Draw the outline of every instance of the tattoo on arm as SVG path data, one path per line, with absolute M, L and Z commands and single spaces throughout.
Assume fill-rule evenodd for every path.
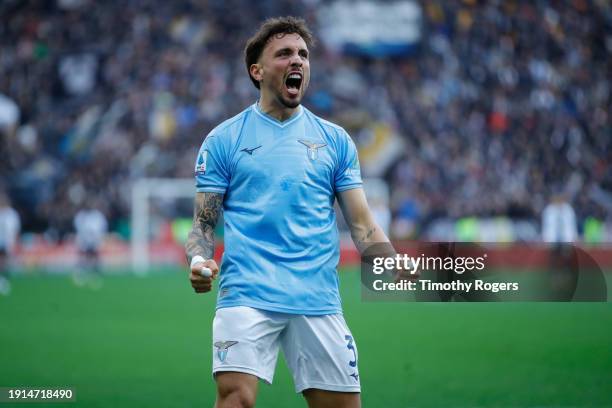
M 376 227 L 372 227 L 366 234 L 364 238 L 361 240 L 364 241 L 364 242 L 369 239 L 376 230 Z
M 355 241 L 357 247 L 360 252 L 364 247 L 364 245 L 371 241 L 370 240 L 370 239 L 376 230 L 377 230 L 376 227 L 371 227 L 363 236 L 359 237 L 356 241 L 354 237 L 354 243 Z
M 196 196 L 192 229 L 188 236 L 185 248 L 188 264 L 194 256 L 199 255 L 206 259 L 212 259 L 214 254 L 214 232 L 222 207 L 223 199 L 223 195 L 218 193 L 198 193 Z

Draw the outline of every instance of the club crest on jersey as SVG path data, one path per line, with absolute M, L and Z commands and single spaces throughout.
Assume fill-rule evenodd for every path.
M 207 155 L 208 151 L 204 149 L 198 157 L 195 168 L 195 173 L 198 174 L 204 174 L 206 171 Z
M 318 155 L 318 149 L 319 149 L 324 147 L 328 145 L 324 143 L 317 143 L 305 140 L 299 139 L 298 142 L 306 146 L 307 148 L 307 153 L 309 158 L 313 161 L 317 159 Z
M 232 346 L 238 343 L 238 341 L 219 341 L 214 343 L 214 345 L 217 349 L 217 354 L 221 362 L 224 362 L 226 358 L 228 353 L 228 349 Z

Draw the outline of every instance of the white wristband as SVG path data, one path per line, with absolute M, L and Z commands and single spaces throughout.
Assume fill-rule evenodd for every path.
M 193 266 L 197 263 L 203 263 L 207 260 L 202 257 L 203 256 L 197 255 L 193 257 L 190 264 L 190 267 L 193 268 Z

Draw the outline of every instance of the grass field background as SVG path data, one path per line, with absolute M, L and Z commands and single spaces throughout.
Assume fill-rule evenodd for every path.
M 345 317 L 358 343 L 363 407 L 533 407 L 612 406 L 612 303 L 363 303 L 360 298 L 359 273 L 351 269 L 340 272 Z M 13 279 L 13 293 L 7 297 L 0 297 L 0 386 L 56 387 L 69 386 L 76 388 L 77 403 L 57 404 L 52 406 L 116 407 L 204 407 L 213 405 L 215 393 L 211 373 L 211 327 L 214 311 L 214 295 L 194 295 L 182 270 L 141 276 L 125 275 L 106 276 L 100 290 L 78 288 L 65 276 L 18 276 Z M 258 407 L 306 407 L 302 397 L 294 393 L 292 380 L 281 357 L 272 386 L 260 384 Z

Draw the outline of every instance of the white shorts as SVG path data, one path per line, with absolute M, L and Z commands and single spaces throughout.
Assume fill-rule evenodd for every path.
M 213 374 L 224 371 L 232 371 L 253 374 L 271 385 L 280 346 L 294 379 L 295 389 L 297 393 L 309 388 L 343 392 L 360 392 L 357 347 L 342 315 L 338 314 L 315 316 L 298 315 L 266 311 L 242 306 L 217 309 L 213 323 Z

